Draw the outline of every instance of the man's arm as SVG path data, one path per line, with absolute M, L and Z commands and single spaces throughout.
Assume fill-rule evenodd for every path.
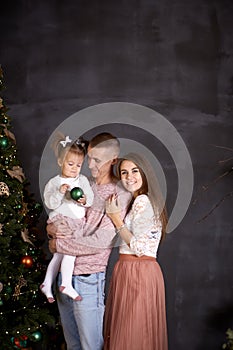
M 56 241 L 56 246 L 55 251 L 59 253 L 71 255 L 75 256 L 95 254 L 99 253 L 100 250 L 112 248 L 114 244 L 114 238 L 116 234 L 114 226 L 109 218 L 105 215 L 102 219 L 101 224 L 95 231 L 95 232 L 88 236 L 83 236 L 76 239 L 68 238 L 58 238 L 54 241 Z M 51 252 L 54 247 L 54 242 L 48 242 L 51 247 Z
M 49 236 L 56 238 L 56 246 L 54 242 L 50 241 L 50 247 L 52 254 L 56 251 L 63 254 L 74 255 L 72 256 L 83 255 L 97 254 L 103 249 L 107 249 L 111 248 L 115 245 L 115 241 L 116 235 L 115 228 L 110 218 L 105 214 L 96 229 L 93 228 L 93 232 L 90 232 L 88 236 L 83 236 L 76 239 L 72 239 L 72 231 L 69 232 L 69 237 L 68 239 L 67 225 L 66 227 L 66 231 L 65 235 L 61 225 L 57 227 L 57 230 L 55 230 L 55 234 L 49 231 L 49 224 L 47 231 Z M 122 210 L 121 212 L 122 218 L 125 216 L 127 206 L 131 198 L 130 193 L 125 191 L 120 190 L 119 193 L 120 202 Z M 92 229 L 89 223 L 88 233 Z M 77 235 L 73 236 L 77 238 Z

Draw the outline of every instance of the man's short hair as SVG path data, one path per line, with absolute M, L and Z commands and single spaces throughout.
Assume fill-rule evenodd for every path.
M 96 147 L 101 147 L 108 148 L 110 147 L 114 149 L 118 156 L 120 152 L 120 143 L 118 139 L 110 133 L 104 132 L 102 133 L 100 133 L 93 137 L 89 143 L 89 147 L 93 148 Z

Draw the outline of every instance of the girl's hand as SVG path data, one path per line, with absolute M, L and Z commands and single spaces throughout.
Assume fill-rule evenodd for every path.
M 78 203 L 82 205 L 85 205 L 86 203 L 86 195 L 84 194 L 81 198 L 77 200 L 77 204 Z
M 61 184 L 59 191 L 60 193 L 65 194 L 70 187 L 68 184 L 63 184 L 62 186 Z

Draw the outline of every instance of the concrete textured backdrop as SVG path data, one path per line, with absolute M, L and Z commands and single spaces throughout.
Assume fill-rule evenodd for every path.
M 40 201 L 39 180 L 39 164 L 44 147 L 49 137 L 56 127 L 72 114 L 93 105 L 109 102 L 128 102 L 146 106 L 160 113 L 170 121 L 181 135 L 190 153 L 194 169 L 194 184 L 193 201 L 180 225 L 167 238 L 160 248 L 159 259 L 165 278 L 167 298 L 167 313 L 170 350 L 208 350 L 220 349 L 225 337 L 226 328 L 233 327 L 233 269 L 232 246 L 233 240 L 232 217 L 232 198 L 227 199 L 205 220 L 198 222 L 221 198 L 232 190 L 232 174 L 223 178 L 210 187 L 208 191 L 203 191 L 203 186 L 211 183 L 219 176 L 232 167 L 232 161 L 219 164 L 220 160 L 232 157 L 233 139 L 232 95 L 233 91 L 233 2 L 229 0 L 184 0 L 82 1 L 70 0 L 66 1 L 46 0 L 39 1 L 22 0 L 3 2 L 0 12 L 0 33 L 1 63 L 7 88 L 2 97 L 9 108 L 20 156 L 25 173 L 31 184 L 31 189 Z M 175 201 L 177 183 L 175 166 L 165 164 L 168 187 L 168 208 Z M 131 130 L 134 139 L 143 140 L 143 131 Z M 120 133 L 120 127 L 114 127 L 115 134 Z M 110 267 L 114 266 L 114 259 L 110 259 Z M 227 150 L 216 146 L 232 148 Z

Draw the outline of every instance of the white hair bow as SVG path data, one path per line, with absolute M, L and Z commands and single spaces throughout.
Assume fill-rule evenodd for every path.
M 76 140 L 76 144 L 79 145 L 80 145 L 84 148 L 85 148 L 85 144 L 86 145 L 82 138 L 80 138 Z
M 70 136 L 66 136 L 65 140 L 64 141 L 60 141 L 60 144 L 64 147 L 66 147 L 67 144 L 72 142 L 72 140 L 68 137 Z

